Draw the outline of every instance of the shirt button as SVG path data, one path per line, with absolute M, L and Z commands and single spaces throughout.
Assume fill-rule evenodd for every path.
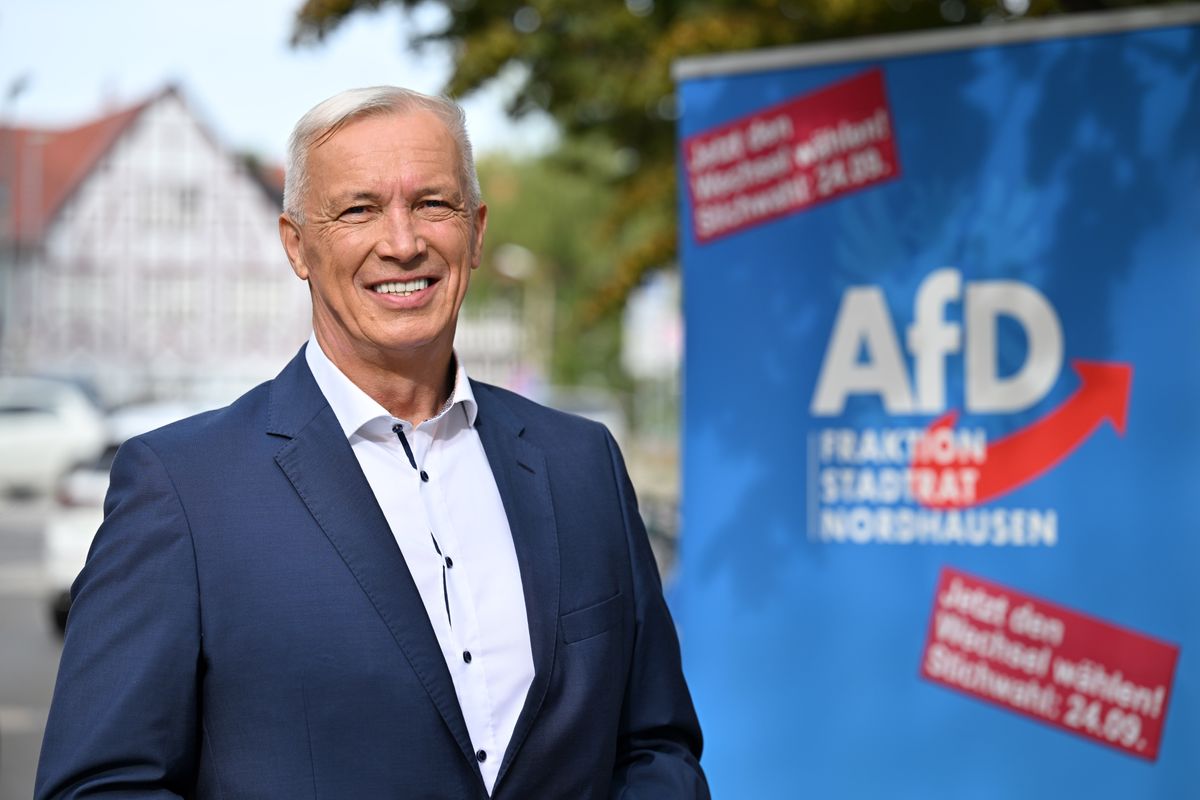
M 487 752 L 481 749 L 475 753 L 477 759 L 480 763 L 485 762 L 487 758 Z
M 428 482 L 430 478 L 427 472 L 421 469 L 420 473 L 420 477 L 423 482 Z
M 445 564 L 447 568 L 453 568 L 454 564 L 453 559 L 447 556 L 445 559 Z
M 470 664 L 472 661 L 472 656 L 470 651 L 463 651 L 463 659 L 465 663 Z

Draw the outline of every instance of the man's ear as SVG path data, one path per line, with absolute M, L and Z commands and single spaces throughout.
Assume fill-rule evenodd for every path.
M 298 225 L 285 213 L 280 215 L 278 223 L 280 239 L 294 273 L 302 280 L 308 280 L 308 270 L 303 261 L 301 242 L 301 233 Z
M 482 202 L 475 213 L 474 226 L 473 250 L 471 264 L 472 269 L 478 268 L 481 262 L 482 250 L 482 245 L 486 228 L 488 207 Z

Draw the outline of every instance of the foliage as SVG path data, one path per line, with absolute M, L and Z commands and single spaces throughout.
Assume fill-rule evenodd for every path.
M 621 241 L 611 236 L 603 220 L 611 214 L 615 196 L 608 183 L 593 176 L 609 172 L 611 160 L 602 149 L 571 143 L 555 157 L 518 159 L 500 154 L 482 158 L 478 165 L 482 190 L 489 207 L 488 231 L 482 261 L 494 267 L 477 271 L 467 302 L 482 303 L 500 296 L 520 305 L 546 297 L 555 307 L 555 314 L 545 322 L 553 333 L 543 345 L 548 352 L 551 382 L 561 385 L 594 384 L 623 389 L 629 382 L 617 365 L 620 342 L 619 320 L 613 315 L 585 326 L 580 325 L 580 310 L 608 276 Z M 504 276 L 496 266 L 498 251 L 515 244 L 537 255 L 533 274 L 518 282 Z
M 451 96 L 462 96 L 484 86 L 504 69 L 516 66 L 524 77 L 509 106 L 514 117 L 539 108 L 555 118 L 568 142 L 582 137 L 601 140 L 619 154 L 626 169 L 613 178 L 617 194 L 605 220 L 611 237 L 623 243 L 604 284 L 592 293 L 584 317 L 596 321 L 616 310 L 647 270 L 670 264 L 675 256 L 674 96 L 669 66 L 681 57 L 804 43 L 834 38 L 1003 21 L 1013 16 L 1007 8 L 1027 16 L 1135 5 L 1127 0 L 812 0 L 626 0 L 622 2 L 587 0 L 306 0 L 298 11 L 295 40 L 319 40 L 354 12 L 396 5 L 410 10 L 429 3 L 445 9 L 444 26 L 415 36 L 410 45 L 447 42 L 454 51 L 454 71 L 445 89 Z

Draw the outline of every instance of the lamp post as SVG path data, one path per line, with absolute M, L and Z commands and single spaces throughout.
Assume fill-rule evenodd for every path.
M 522 339 L 523 358 L 527 365 L 532 365 L 543 380 L 549 376 L 554 345 L 555 305 L 555 291 L 553 281 L 533 251 L 521 245 L 513 243 L 503 243 L 493 251 L 492 263 L 498 273 L 521 287 Z
M 0 175 L 7 177 L 0 185 L 0 221 L 4 222 L 0 234 L 0 373 L 7 367 L 8 330 L 12 317 L 12 290 L 13 278 L 19 253 L 19 232 L 16 227 L 17 215 L 14 213 L 20 200 L 18 179 L 21 166 L 21 153 L 17 142 L 15 109 L 18 99 L 28 88 L 31 76 L 24 72 L 12 81 L 5 92 L 3 113 L 0 117 L 0 129 L 4 129 L 6 134 L 0 142 Z

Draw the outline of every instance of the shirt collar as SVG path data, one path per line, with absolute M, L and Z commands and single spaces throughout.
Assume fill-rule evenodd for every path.
M 371 421 L 382 418 L 395 422 L 412 423 L 394 417 L 376 401 L 350 380 L 325 354 L 313 334 L 309 338 L 305 351 L 306 362 L 319 388 L 331 407 L 344 433 L 348 439 Z M 456 406 L 461 405 L 468 425 L 474 427 L 478 409 L 468 377 L 461 360 L 454 355 L 455 371 L 454 387 L 449 399 L 432 421 L 439 419 Z

